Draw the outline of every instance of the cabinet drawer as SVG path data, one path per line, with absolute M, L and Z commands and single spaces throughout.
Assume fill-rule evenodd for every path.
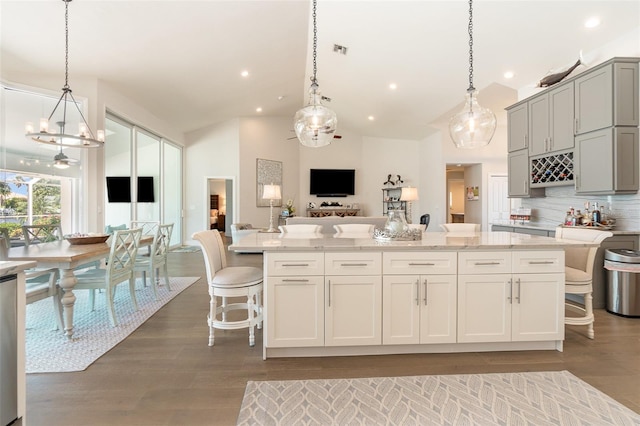
M 274 276 L 309 275 L 324 275 L 324 253 L 312 252 L 307 253 L 303 252 L 291 253 L 270 253 L 266 252 L 265 258 L 266 275 Z
M 564 251 L 512 251 L 512 265 L 514 273 L 545 273 L 564 272 Z
M 432 252 L 387 252 L 383 253 L 383 274 L 456 274 L 456 252 L 446 252 L 434 251 Z
M 331 252 L 325 254 L 325 275 L 381 275 L 381 263 L 382 253 L 378 252 Z
M 508 273 L 512 273 L 511 258 L 511 252 L 474 252 L 462 252 L 458 254 L 458 274 L 485 274 Z

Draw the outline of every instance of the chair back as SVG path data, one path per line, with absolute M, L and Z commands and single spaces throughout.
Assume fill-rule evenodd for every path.
M 7 242 L 6 238 L 2 235 L 0 235 L 0 261 L 4 261 L 8 260 L 8 253 L 9 247 L 7 246 Z
M 592 276 L 597 251 L 599 247 L 565 247 L 565 266 L 583 271 Z M 570 240 L 586 242 L 600 243 L 607 238 L 614 235 L 608 231 L 603 231 L 580 228 L 557 227 L 555 233 L 555 238 L 561 240 Z
M 295 225 L 283 225 L 278 227 L 282 233 L 312 233 L 310 234 L 316 233 L 320 233 L 322 229 L 322 225 L 304 224 L 297 224 Z
M 445 224 L 440 224 L 441 228 L 446 232 L 479 232 L 481 228 L 481 224 L 467 223 L 449 223 Z
M 10 240 L 9 229 L 4 227 L 0 227 L 0 237 L 4 238 L 4 244 L 7 249 L 10 248 L 11 244 Z
M 156 235 L 157 230 L 160 224 L 158 221 L 131 221 L 130 226 L 131 229 L 138 228 L 142 228 L 142 235 Z
M 334 225 L 333 227 L 337 233 L 373 233 L 374 229 L 375 229 L 375 225 L 371 224 L 343 224 L 341 225 Z M 294 225 L 289 225 L 292 226 Z
M 63 239 L 63 232 L 60 224 L 55 225 L 22 225 L 22 230 L 25 240 L 25 245 L 36 244 L 45 242 L 58 241 Z
M 218 271 L 226 267 L 226 258 L 224 250 L 224 246 L 219 231 L 217 230 L 207 230 L 194 233 L 192 236 L 199 244 L 202 250 L 208 282 L 211 282 L 217 271 Z
M 115 231 L 111 238 L 111 246 L 106 268 L 107 282 L 121 282 L 129 278 L 133 271 L 140 240 L 142 235 L 142 229 L 121 230 Z
M 170 244 L 171 236 L 173 227 L 173 223 L 169 224 L 162 224 L 158 226 L 151 249 L 152 256 L 154 261 L 162 260 L 166 258 Z
M 420 224 L 426 225 L 425 226 L 425 230 L 427 229 L 430 221 L 430 214 L 425 214 L 420 217 Z

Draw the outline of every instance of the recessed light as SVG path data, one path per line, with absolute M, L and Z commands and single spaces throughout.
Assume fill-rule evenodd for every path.
M 281 101 L 282 99 L 283 101 L 284 97 L 285 96 L 281 95 L 277 97 L 277 100 Z
M 261 113 L 262 112 L 262 108 L 261 107 L 257 107 L 256 110 L 257 113 Z
M 599 26 L 601 21 L 600 20 L 598 17 L 591 17 L 585 21 L 584 26 L 587 28 L 593 28 Z
M 375 117 L 370 115 L 369 117 L 368 115 L 368 120 L 370 121 L 374 121 L 375 119 Z
M 245 70 L 241 72 L 241 76 L 243 77 L 247 77 L 249 76 L 249 72 L 246 70 Z
M 397 88 L 397 84 L 395 83 L 390 83 L 389 85 L 389 89 L 394 90 L 398 89 Z
M 505 77 L 503 78 L 509 79 L 513 78 L 515 74 L 511 71 L 506 71 L 508 72 L 505 72 L 503 76 Z

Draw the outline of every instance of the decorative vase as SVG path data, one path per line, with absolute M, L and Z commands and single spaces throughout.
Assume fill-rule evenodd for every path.
M 391 234 L 399 234 L 408 231 L 409 227 L 406 220 L 404 210 L 401 210 L 388 210 L 388 216 L 387 221 L 385 225 L 385 231 Z

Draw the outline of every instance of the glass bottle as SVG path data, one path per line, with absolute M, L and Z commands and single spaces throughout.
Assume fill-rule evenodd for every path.
M 391 234 L 399 234 L 408 231 L 409 227 L 406 221 L 405 214 L 404 210 L 395 209 L 388 211 L 388 216 L 387 221 L 385 225 L 385 231 Z
M 592 221 L 593 225 L 598 224 L 596 223 L 601 223 L 602 219 L 600 210 L 598 208 L 598 203 L 594 201 L 593 205 L 592 216 Z
M 572 226 L 572 223 L 573 215 L 572 215 L 570 210 L 569 209 L 566 213 L 566 215 L 564 223 L 565 226 Z
M 578 209 L 575 215 L 576 221 L 576 226 L 580 226 L 583 225 L 583 221 L 584 217 L 580 209 Z

